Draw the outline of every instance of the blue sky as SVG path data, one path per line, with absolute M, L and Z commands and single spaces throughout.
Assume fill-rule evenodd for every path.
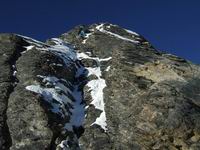
M 52 37 L 55 37 L 79 24 L 88 24 L 102 22 L 110 22 L 132 30 L 142 35 L 154 45 L 158 49 L 166 51 L 180 56 L 200 64 L 200 0 L 0 0 L 0 32 L 12 32 L 25 35 L 30 36 L 39 40 L 45 40 Z

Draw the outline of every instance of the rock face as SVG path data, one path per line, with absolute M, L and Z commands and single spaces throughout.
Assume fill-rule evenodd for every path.
M 192 63 L 182 58 L 156 50 L 151 44 L 138 34 L 115 25 L 105 23 L 103 24 L 95 24 L 88 26 L 78 26 L 57 38 L 50 39 L 43 43 L 27 37 L 13 34 L 0 34 L 0 149 L 5 150 L 39 150 L 57 150 L 61 149 L 68 150 L 167 150 L 200 150 L 200 66 Z

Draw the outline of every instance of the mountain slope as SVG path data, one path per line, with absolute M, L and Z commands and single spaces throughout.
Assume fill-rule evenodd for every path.
M 143 149 L 172 149 L 184 150 L 188 149 L 195 150 L 200 148 L 200 135 L 199 131 L 200 109 L 200 105 L 199 101 L 200 97 L 200 67 L 186 60 L 173 55 L 164 53 L 154 49 L 152 45 L 141 36 L 133 32 L 111 24 L 106 23 L 104 24 L 95 24 L 88 26 L 78 26 L 57 38 L 49 39 L 46 43 L 40 42 L 30 38 L 19 35 L 9 34 L 0 34 L 0 67 L 2 71 L 0 73 L 0 112 L 0 147 L 3 149 L 65 149 L 85 149 L 89 150 L 132 149 L 136 150 Z

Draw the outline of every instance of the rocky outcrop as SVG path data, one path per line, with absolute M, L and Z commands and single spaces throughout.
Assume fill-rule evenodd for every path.
M 1 34 L 0 37 L 0 86 L 0 147 L 2 150 L 7 149 L 11 146 L 11 138 L 7 122 L 6 121 L 7 117 L 6 112 L 8 104 L 8 100 L 16 85 L 18 81 L 16 77 L 16 62 L 17 60 L 20 56 L 20 52 L 22 52 L 25 48 L 22 47 L 28 44 L 21 38 L 11 34 Z
M 186 60 L 179 57 L 156 50 L 151 44 L 138 34 L 111 24 L 106 23 L 104 24 L 95 24 L 88 26 L 78 26 L 57 38 L 50 39 L 43 43 L 27 37 L 11 34 L 0 34 L 0 109 L 0 148 L 4 150 L 29 149 L 48 149 L 52 150 L 56 149 L 87 150 L 122 150 L 130 149 L 137 150 L 196 150 L 200 149 L 200 133 L 199 129 L 200 111 L 200 105 L 199 101 L 200 97 L 200 67 Z M 85 34 L 79 35 L 80 31 Z

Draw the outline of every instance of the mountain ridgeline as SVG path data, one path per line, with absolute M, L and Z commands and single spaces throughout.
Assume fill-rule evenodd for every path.
M 200 66 L 192 63 L 182 58 L 156 50 L 146 39 L 136 33 L 108 23 L 102 23 L 85 26 L 78 26 L 56 38 L 49 39 L 45 42 L 41 42 L 26 36 L 14 34 L 0 34 L 0 150 L 200 150 Z

